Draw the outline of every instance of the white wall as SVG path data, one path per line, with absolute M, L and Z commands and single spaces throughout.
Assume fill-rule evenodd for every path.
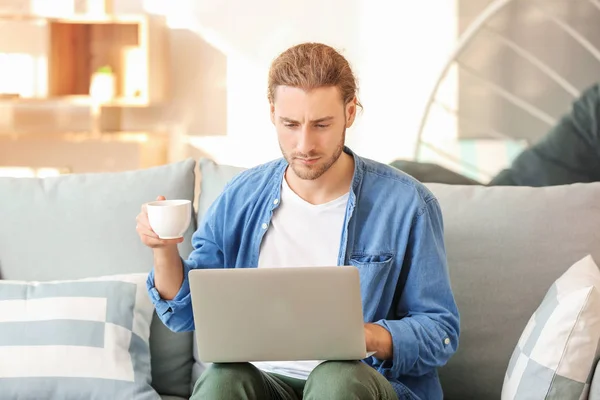
M 266 82 L 269 63 L 277 54 L 293 44 L 305 41 L 321 41 L 339 48 L 352 64 L 359 78 L 360 94 L 365 110 L 349 134 L 348 144 L 361 154 L 385 162 L 400 157 L 411 158 L 420 115 L 433 81 L 455 42 L 457 26 L 455 1 L 423 0 L 411 2 L 392 0 L 306 0 L 299 2 L 272 0 L 203 0 L 170 2 L 160 10 L 157 1 L 118 0 L 122 10 L 134 11 L 137 5 L 153 11 L 165 13 L 172 28 L 192 31 L 219 51 L 198 60 L 198 75 L 188 78 L 185 85 L 188 89 L 187 100 L 179 105 L 174 112 L 179 115 L 202 114 L 204 108 L 197 106 L 226 86 L 227 101 L 222 110 L 212 110 L 211 118 L 225 120 L 222 124 L 214 123 L 212 127 L 221 127 L 223 131 L 201 131 L 189 128 L 188 134 L 204 136 L 192 141 L 220 161 L 243 165 L 251 165 L 280 155 L 269 119 L 266 95 Z M 203 65 L 225 56 L 227 73 L 219 79 L 218 73 L 209 80 L 202 78 Z M 201 87 L 189 82 L 203 81 Z M 226 134 L 226 137 L 205 137 Z
M 177 0 L 114 0 L 115 11 L 121 13 L 148 12 L 166 14 L 169 28 L 172 100 L 166 106 L 127 110 L 122 117 L 122 130 L 167 129 L 177 141 L 192 134 L 192 143 L 222 162 L 248 166 L 280 156 L 273 129 L 269 120 L 266 95 L 267 73 L 270 62 L 277 54 L 293 44 L 306 41 L 320 41 L 339 48 L 354 67 L 359 79 L 361 101 L 366 109 L 349 133 L 348 144 L 360 154 L 384 162 L 403 157 L 412 157 L 418 122 L 431 86 L 456 38 L 457 23 L 456 0 L 422 0 L 409 2 L 400 0 Z M 455 128 L 450 124 L 443 124 L 439 134 L 446 135 Z M 0 0 L 0 8 L 9 3 L 26 2 L 30 0 Z M 172 151 L 172 159 L 184 157 L 184 152 Z

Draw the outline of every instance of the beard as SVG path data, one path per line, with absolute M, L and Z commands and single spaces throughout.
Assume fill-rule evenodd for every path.
M 332 167 L 342 154 L 345 142 L 346 129 L 344 127 L 344 130 L 340 140 L 333 153 L 329 156 L 317 153 L 318 152 L 310 152 L 306 154 L 298 152 L 286 153 L 280 145 L 280 148 L 284 157 L 297 177 L 303 180 L 314 180 L 320 177 Z M 319 160 L 313 165 L 306 165 L 299 162 L 293 162 L 297 159 L 311 159 L 319 157 Z

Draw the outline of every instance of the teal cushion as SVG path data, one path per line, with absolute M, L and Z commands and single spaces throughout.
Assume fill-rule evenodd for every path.
M 33 178 L 0 178 L 0 275 L 1 279 L 34 280 L 78 279 L 87 277 L 149 271 L 153 265 L 152 252 L 141 243 L 135 229 L 135 219 L 143 203 L 154 200 L 158 195 L 174 198 L 194 200 L 195 160 L 189 159 L 176 163 L 142 170 L 113 173 L 67 175 L 43 179 Z M 162 394 L 189 396 L 192 364 L 192 333 L 173 334 L 154 318 L 151 334 L 153 386 Z M 192 223 L 185 235 L 186 240 L 178 247 L 183 258 L 191 252 L 191 236 L 197 225 Z
M 35 399 L 58 400 L 77 398 L 127 400 L 131 399 L 150 400 L 159 400 L 159 396 L 151 385 L 150 351 L 149 346 L 150 327 L 154 308 L 149 296 L 145 295 L 147 273 L 139 273 L 97 278 L 48 282 L 0 281 L 0 399 Z

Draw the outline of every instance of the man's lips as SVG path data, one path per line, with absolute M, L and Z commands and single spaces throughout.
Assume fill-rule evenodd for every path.
M 319 157 L 315 158 L 297 158 L 295 159 L 302 163 L 306 165 L 310 165 L 316 163 L 319 159 Z

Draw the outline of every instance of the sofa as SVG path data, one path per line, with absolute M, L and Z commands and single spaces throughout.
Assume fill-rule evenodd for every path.
M 161 324 L 144 293 L 144 278 L 152 266 L 152 252 L 141 244 L 135 230 L 135 218 L 142 204 L 163 194 L 168 199 L 189 199 L 195 203 L 194 219 L 179 247 L 182 258 L 191 252 L 190 238 L 206 211 L 229 180 L 243 169 L 203 159 L 187 160 L 142 170 L 92 174 L 77 174 L 46 178 L 0 178 L 0 399 L 188 399 L 196 379 L 206 367 L 195 358 L 193 333 L 172 333 Z M 556 280 L 586 255 L 600 261 L 600 182 L 541 188 L 517 187 L 492 187 L 430 183 L 426 184 L 439 200 L 444 217 L 446 246 L 452 284 L 461 315 L 460 347 L 450 362 L 439 370 L 446 399 L 499 399 L 511 360 L 524 330 Z M 585 398 L 600 399 L 600 387 L 591 371 L 585 383 Z M 86 309 L 98 314 L 89 331 L 80 327 L 91 325 Z M 88 332 L 89 338 L 81 338 L 76 332 Z M 8 313 L 3 319 L 2 310 L 15 310 Z

